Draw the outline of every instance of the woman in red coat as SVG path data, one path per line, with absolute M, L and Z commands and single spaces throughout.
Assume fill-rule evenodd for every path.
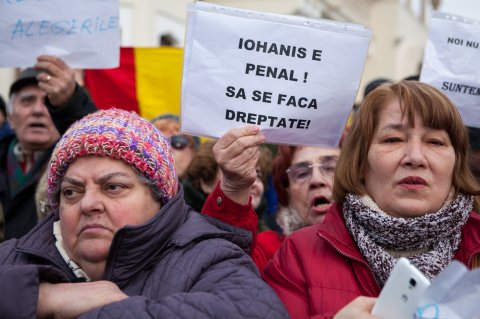
M 263 138 L 258 132 L 258 128 L 250 126 L 243 128 L 230 130 L 218 141 L 214 148 L 215 157 L 224 174 L 224 178 L 207 200 L 201 212 L 227 223 L 250 230 L 256 238 L 252 247 L 251 256 L 262 274 L 265 267 L 278 249 L 286 236 L 303 227 L 320 223 L 333 202 L 332 189 L 334 172 L 340 150 L 336 148 L 325 148 L 302 146 L 280 146 L 279 151 L 272 164 L 272 174 L 274 185 L 278 195 L 280 206 L 277 219 L 283 231 L 279 233 L 271 230 L 256 234 L 258 219 L 249 202 L 249 195 L 254 199 L 254 187 L 250 187 L 258 156 L 257 143 L 263 142 Z M 243 193 L 243 199 L 237 198 Z M 226 197 L 224 193 L 228 193 L 230 198 Z
M 370 312 L 379 293 L 399 257 L 406 257 L 432 280 L 455 258 L 471 269 L 480 252 L 479 215 L 473 210 L 478 210 L 479 185 L 475 181 L 468 165 L 468 135 L 458 111 L 448 98 L 434 87 L 418 82 L 406 81 L 381 86 L 369 94 L 361 106 L 343 146 L 337 165 L 333 190 L 336 203 L 327 214 L 323 223 L 301 229 L 288 237 L 265 270 L 264 278 L 275 290 L 286 306 L 292 318 L 375 318 Z

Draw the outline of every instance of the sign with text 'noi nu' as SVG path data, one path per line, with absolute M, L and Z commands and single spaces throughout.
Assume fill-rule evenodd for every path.
M 76 68 L 109 68 L 118 66 L 120 38 L 119 27 L 119 0 L 0 0 L 0 67 L 29 67 L 35 64 L 37 55 L 45 54 L 54 55 L 61 58 L 70 66 Z
M 237 9 L 197 2 L 189 7 L 184 59 L 184 71 L 182 87 L 182 131 L 198 135 L 218 137 L 231 128 L 252 124 L 260 126 L 269 143 L 301 145 L 337 146 L 356 96 L 372 32 L 361 26 L 325 20 L 318 20 Z
M 446 13 L 434 12 L 431 21 L 431 25 L 420 78 L 424 82 L 429 83 L 447 95 L 457 107 L 465 124 L 469 126 L 480 127 L 480 22 Z

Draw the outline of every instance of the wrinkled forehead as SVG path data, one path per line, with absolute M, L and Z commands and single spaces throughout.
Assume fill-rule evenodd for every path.
M 36 85 L 28 85 L 18 90 L 12 94 L 9 101 L 7 105 L 7 109 L 8 113 L 11 113 L 16 105 L 29 105 L 39 100 L 43 102 L 47 94 Z
M 292 165 L 298 163 L 302 162 L 319 163 L 327 161 L 336 161 L 341 151 L 337 148 L 325 148 L 317 147 L 303 146 L 297 148 L 294 153 L 292 159 Z

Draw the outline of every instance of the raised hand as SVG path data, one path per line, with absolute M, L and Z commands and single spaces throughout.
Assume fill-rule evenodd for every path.
M 45 91 L 50 102 L 55 107 L 60 107 L 69 102 L 75 92 L 76 84 L 74 70 L 69 67 L 63 60 L 57 57 L 48 55 L 42 55 L 37 58 L 37 62 L 34 67 L 41 72 L 37 77 L 39 83 L 39 87 Z
M 214 156 L 223 173 L 223 177 L 220 186 L 225 195 L 234 201 L 241 204 L 247 204 L 250 196 L 250 188 L 256 179 L 256 166 L 259 156 L 258 146 L 265 141 L 265 137 L 261 135 L 259 127 L 250 125 L 240 128 L 232 129 L 225 133 L 216 143 L 213 149 Z

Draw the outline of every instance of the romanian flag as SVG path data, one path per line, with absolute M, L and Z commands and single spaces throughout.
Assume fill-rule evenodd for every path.
M 178 48 L 162 47 L 160 48 L 121 48 L 120 59 L 120 67 L 113 69 L 107 69 L 85 70 L 85 85 L 98 108 L 105 109 L 114 107 L 134 111 L 149 120 L 163 113 L 170 113 L 178 115 L 180 111 L 180 103 L 183 57 L 183 50 Z

